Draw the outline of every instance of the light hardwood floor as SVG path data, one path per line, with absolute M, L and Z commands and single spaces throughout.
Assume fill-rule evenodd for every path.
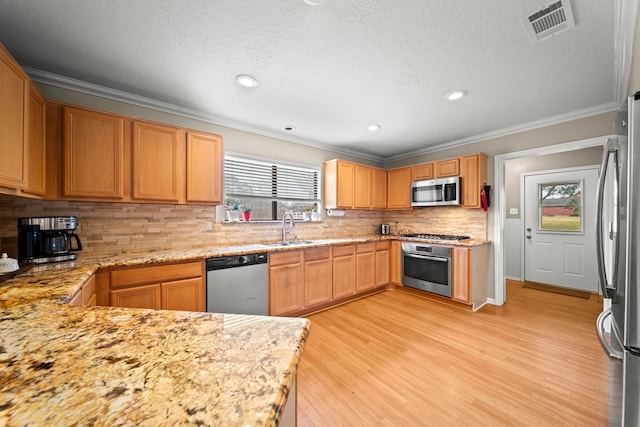
M 589 300 L 524 288 L 517 281 L 507 286 L 507 302 L 503 307 L 487 306 L 475 314 L 426 300 L 399 290 L 386 291 L 309 317 L 313 324 L 298 371 L 298 426 L 355 426 L 374 425 L 397 426 L 607 426 L 608 360 L 599 345 L 595 332 L 595 322 L 602 304 L 596 297 Z

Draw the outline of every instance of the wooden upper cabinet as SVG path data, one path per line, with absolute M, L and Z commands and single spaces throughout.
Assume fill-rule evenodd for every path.
M 401 167 L 403 168 L 392 169 L 387 172 L 388 183 L 387 190 L 387 209 L 411 209 L 411 175 L 412 167 Z
M 375 168 L 371 168 L 372 172 L 372 208 L 377 209 L 386 209 L 387 205 L 387 171 L 382 169 Z
M 124 183 L 125 179 L 124 170 L 125 119 L 120 116 L 72 107 L 64 107 L 63 142 L 63 196 L 115 199 L 122 199 L 124 195 Z
M 45 99 L 39 92 L 35 86 L 31 82 L 29 90 L 26 133 L 28 152 L 28 163 L 27 186 L 25 192 L 39 195 L 43 195 L 46 191 L 46 150 L 45 127 L 46 118 Z
M 133 121 L 133 152 L 132 156 L 133 174 L 132 197 L 136 199 L 171 202 L 179 203 L 184 198 L 185 162 L 185 137 L 182 129 L 149 122 Z
M 471 155 L 461 157 L 462 195 L 462 207 L 477 208 L 481 207 L 481 199 L 480 194 L 483 186 L 487 180 L 487 155 L 483 153 L 478 153 Z
M 354 166 L 354 202 L 353 207 L 357 209 L 370 209 L 372 205 L 372 169 L 367 166 L 356 164 Z
M 210 134 L 187 131 L 186 150 L 187 157 L 186 170 L 186 202 L 204 202 L 214 204 L 222 204 L 223 194 L 223 141 L 221 136 Z
M 27 114 L 29 87 L 29 78 L 0 43 L 0 154 L 0 186 L 12 188 L 24 188 L 27 183 L 27 144 L 25 132 L 25 118 Z
M 450 159 L 438 161 L 435 162 L 435 178 L 448 177 L 456 176 L 460 175 L 460 165 L 459 158 L 453 158 L 455 159 Z
M 429 180 L 434 178 L 434 163 L 432 162 L 430 163 L 419 164 L 412 166 L 412 181 L 423 180 Z
M 325 207 L 328 209 L 346 209 L 353 208 L 354 204 L 354 182 L 355 164 L 340 160 L 332 160 L 324 163 L 324 181 Z

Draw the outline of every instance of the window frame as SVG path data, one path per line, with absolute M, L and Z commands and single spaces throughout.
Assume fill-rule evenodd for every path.
M 242 201 L 243 198 L 250 199 L 255 199 L 270 200 L 271 203 L 272 219 L 257 219 L 252 216 L 251 221 L 259 223 L 278 222 L 282 222 L 282 215 L 287 212 L 293 212 L 295 220 L 300 221 L 306 220 L 302 210 L 285 210 L 283 214 L 278 217 L 278 205 L 283 202 L 304 203 L 306 199 L 310 204 L 314 204 L 317 208 L 319 218 L 312 221 L 319 222 L 324 219 L 322 214 L 323 208 L 323 170 L 321 166 L 297 163 L 269 158 L 258 157 L 236 152 L 226 151 L 223 157 L 223 193 L 224 203 L 223 208 L 227 212 L 229 201 Z M 271 175 L 271 196 L 262 196 L 238 193 L 232 193 L 228 194 L 227 181 L 226 165 L 227 157 L 241 162 L 254 163 L 277 169 L 279 167 L 291 170 L 299 169 L 306 173 L 311 173 L 315 174 L 316 199 L 277 197 L 277 174 L 274 170 Z M 225 217 L 223 222 L 228 223 L 236 221 L 230 221 Z

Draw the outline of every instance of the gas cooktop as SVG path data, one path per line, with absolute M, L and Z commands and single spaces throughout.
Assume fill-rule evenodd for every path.
M 404 234 L 401 236 L 406 237 L 417 238 L 431 240 L 441 240 L 454 241 L 470 239 L 470 236 L 455 235 L 435 234 L 421 234 L 415 233 L 417 234 Z

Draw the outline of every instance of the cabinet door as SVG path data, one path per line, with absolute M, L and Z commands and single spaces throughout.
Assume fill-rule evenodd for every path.
M 462 196 L 462 206 L 466 207 L 477 208 L 481 207 L 480 192 L 487 179 L 487 156 L 482 153 L 461 157 Z
M 184 193 L 185 165 L 185 139 L 183 129 L 152 123 L 135 121 L 133 127 L 133 198 L 147 200 L 173 202 L 180 202 Z
M 205 202 L 211 204 L 222 204 L 223 184 L 223 150 L 222 137 L 215 135 L 202 133 L 188 132 L 186 144 L 187 161 L 186 166 L 187 179 L 186 198 L 186 202 Z
M 45 100 L 32 83 L 30 83 L 27 113 L 27 122 L 26 135 L 28 147 L 27 184 L 26 192 L 34 194 L 43 195 L 46 190 L 45 182 L 46 174 L 45 167 L 46 163 L 45 128 Z
M 435 162 L 435 178 L 456 176 L 460 175 L 460 171 L 459 158 L 451 159 Z
M 330 248 L 323 248 L 321 249 L 308 250 L 304 252 L 304 305 L 305 309 L 306 308 L 321 304 L 330 302 L 332 297 L 332 266 L 330 254 Z
M 376 287 L 382 287 L 386 285 L 390 282 L 390 251 L 391 243 L 388 241 L 384 242 L 376 242 L 375 263 L 375 283 Z
M 160 284 L 129 288 L 110 291 L 110 306 L 117 307 L 141 308 L 156 309 L 161 309 L 161 289 Z
M 387 171 L 382 169 L 372 168 L 372 207 L 375 209 L 386 209 L 387 205 Z
M 365 244 L 358 244 L 356 252 L 356 292 L 359 292 L 371 289 L 375 287 L 375 273 L 376 269 L 375 264 L 375 243 L 367 243 Z
M 175 310 L 205 312 L 205 286 L 202 278 L 191 278 L 169 282 L 161 283 L 161 308 L 167 310 Z
M 354 169 L 354 208 L 359 209 L 370 209 L 372 205 L 371 197 L 372 195 L 372 173 L 371 168 L 363 165 L 354 164 Z
M 452 269 L 452 299 L 466 303 L 470 303 L 470 288 L 471 282 L 470 278 L 471 260 L 471 250 L 468 248 L 454 248 L 452 260 L 453 264 Z
M 403 264 L 401 246 L 401 242 L 397 241 L 393 241 L 391 244 L 390 258 L 391 256 L 390 265 L 390 278 L 392 283 L 397 284 L 402 284 L 402 272 Z
M 336 247 L 332 249 L 333 253 L 332 263 L 333 289 L 333 298 L 335 299 L 352 295 L 355 293 L 356 270 L 355 259 L 355 245 L 350 245 L 348 246 Z
M 349 209 L 354 207 L 354 164 L 339 160 L 331 160 L 324 163 L 324 189 L 325 207 L 329 209 Z
M 275 254 L 270 257 L 269 278 L 269 299 L 270 315 L 276 316 L 290 313 L 298 311 L 302 309 L 303 270 L 302 259 L 302 252 L 298 251 L 284 254 Z
M 96 276 L 92 275 L 84 284 L 81 290 L 82 292 L 82 304 L 86 306 L 96 306 Z
M 387 172 L 388 182 L 387 199 L 388 197 L 387 209 L 411 209 L 411 167 L 405 167 L 390 170 Z
M 416 181 L 417 180 L 429 180 L 434 178 L 434 163 L 423 163 L 425 164 L 414 165 L 412 168 L 412 180 Z
M 7 51 L 0 44 L 0 173 L 0 185 L 12 188 L 21 188 L 27 183 L 27 146 L 25 136 L 25 121 L 28 91 L 28 77 Z
M 70 197 L 85 197 L 115 199 L 122 199 L 124 195 L 124 118 L 109 114 L 71 107 L 65 107 L 64 112 L 63 149 L 63 195 Z

